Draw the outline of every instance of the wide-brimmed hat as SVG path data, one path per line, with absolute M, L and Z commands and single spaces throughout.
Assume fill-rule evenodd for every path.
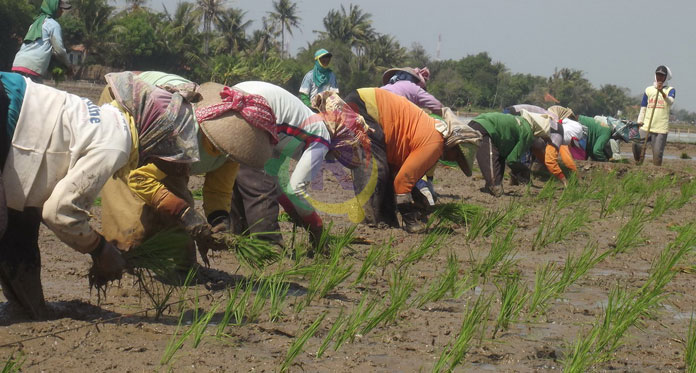
M 382 85 L 388 84 L 390 80 L 396 73 L 401 72 L 405 72 L 415 77 L 418 81 L 418 85 L 424 88 L 426 86 L 426 82 L 422 75 L 417 73 L 416 69 L 409 67 L 404 67 L 402 68 L 395 68 L 389 69 L 385 71 L 382 77 Z
M 70 0 L 60 0 L 59 4 L 59 8 L 66 10 L 71 9 L 72 7 L 71 3 L 70 5 Z
M 268 132 L 249 124 L 238 112 L 228 111 L 220 116 L 199 123 L 200 128 L 214 146 L 233 160 L 245 165 L 256 168 L 263 168 L 264 164 L 271 158 L 272 150 Z M 202 108 L 222 102 L 220 95 L 225 85 L 209 82 L 201 85 L 199 91 L 202 97 L 201 101 L 195 104 L 196 109 Z

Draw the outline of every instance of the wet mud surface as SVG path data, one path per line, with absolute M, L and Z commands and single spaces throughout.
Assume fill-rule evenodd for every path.
M 54 315 L 50 320 L 35 322 L 16 315 L 0 297 L 0 364 L 12 354 L 23 353 L 23 371 L 128 372 L 159 371 L 278 371 L 293 341 L 323 314 L 325 318 L 289 367 L 290 371 L 351 371 L 360 372 L 431 371 L 445 349 L 454 340 L 472 303 L 480 296 L 492 297 L 485 330 L 472 339 L 469 351 L 455 371 L 479 371 L 528 372 L 561 370 L 572 343 L 596 321 L 606 304 L 610 289 L 618 285 L 634 290 L 645 282 L 654 259 L 676 235 L 672 228 L 694 220 L 694 199 L 649 221 L 640 234 L 644 239 L 624 252 L 607 256 L 549 303 L 546 313 L 532 317 L 523 311 L 507 328 L 494 334 L 493 327 L 500 308 L 500 295 L 495 284 L 503 283 L 506 273 L 518 273 L 525 287 L 533 290 L 536 269 L 551 261 L 562 267 L 568 255 L 579 255 L 588 244 L 595 242 L 599 251 L 610 250 L 621 227 L 631 218 L 631 204 L 601 218 L 599 201 L 583 200 L 588 212 L 585 226 L 554 243 L 532 250 L 546 202 L 538 199 L 546 180 L 538 174 L 531 187 L 505 185 L 506 194 L 498 199 L 478 191 L 484 184 L 478 171 L 470 179 L 454 169 L 439 167 L 435 187 L 441 203 L 462 202 L 495 210 L 519 203 L 521 213 L 508 224 L 515 226 L 513 263 L 505 273 L 498 264 L 486 278 L 477 278 L 473 286 L 454 297 L 450 292 L 441 299 L 419 307 L 410 303 L 447 269 L 448 255 L 457 254 L 458 278 L 478 275 L 471 270 L 487 255 L 494 241 L 507 233 L 507 227 L 500 226 L 489 236 L 466 241 L 468 226 L 456 224 L 440 250 L 432 250 L 416 262 L 401 269 L 414 285 L 409 297 L 392 322 L 381 323 L 366 334 L 357 333 L 335 351 L 332 344 L 320 358 L 317 351 L 341 313 L 352 313 L 364 297 L 389 303 L 391 275 L 408 252 L 423 241 L 425 234 L 410 235 L 401 229 L 358 226 L 354 234 L 369 243 L 353 243 L 341 252 L 341 264 L 353 264 L 352 273 L 339 285 L 298 312 L 309 287 L 309 276 L 286 276 L 290 286 L 281 317 L 271 322 L 267 303 L 256 320 L 225 328 L 225 336 L 215 337 L 218 324 L 225 314 L 222 308 L 215 312 L 197 348 L 187 339 L 169 362 L 160 364 L 173 335 L 188 328 L 197 306 L 204 313 L 229 297 L 227 292 L 253 276 L 250 270 L 240 265 L 233 253 L 212 253 L 210 269 L 203 269 L 203 283 L 190 287 L 183 296 L 178 288 L 172 299 L 199 297 L 197 305 L 187 300 L 180 320 L 179 306 L 173 306 L 155 321 L 151 302 L 139 291 L 131 274 L 109 287 L 106 297 L 98 303 L 96 292 L 89 292 L 86 275 L 91 261 L 63 244 L 43 226 L 40 238 L 44 292 Z M 690 269 L 694 264 L 694 254 L 688 254 L 680 265 L 682 269 L 666 287 L 666 298 L 649 318 L 641 318 L 640 328 L 632 327 L 624 334 L 623 343 L 609 361 L 594 366 L 598 371 L 655 372 L 683 371 L 684 367 L 684 341 L 696 299 L 696 276 Z M 646 165 L 580 162 L 582 183 L 592 176 L 615 171 L 618 184 L 623 176 L 641 170 L 650 181 L 672 174 L 679 181 L 665 190 L 677 196 L 683 183 L 690 183 L 696 166 L 692 161 L 669 158 L 662 168 Z M 372 246 L 392 240 L 392 256 L 375 265 L 360 284 L 353 284 Z M 314 190 L 319 199 L 345 198 L 350 195 L 333 174 L 326 173 L 322 190 Z M 352 224 L 345 216 L 322 215 L 325 222 L 334 221 L 334 232 L 342 232 Z M 669 145 L 668 154 L 678 158 L 684 153 L 696 155 L 695 145 Z M 290 266 L 294 260 L 287 258 L 265 270 L 266 275 Z M 282 223 L 284 238 L 289 246 L 292 240 L 292 224 Z M 99 226 L 99 206 L 93 208 L 95 227 Z M 561 211 L 571 215 L 577 210 L 573 205 Z M 299 231 L 295 243 L 307 240 Z M 655 200 L 648 200 L 646 210 L 650 212 Z M 192 188 L 200 186 L 200 179 L 193 178 Z M 560 189 L 553 198 L 558 201 Z

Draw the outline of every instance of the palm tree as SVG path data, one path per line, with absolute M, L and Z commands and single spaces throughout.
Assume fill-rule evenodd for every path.
M 210 35 L 212 31 L 213 22 L 224 10 L 227 0 L 197 0 L 198 7 L 201 9 L 203 16 L 204 40 L 204 54 L 208 55 L 209 49 L 209 43 Z
M 201 59 L 199 55 L 201 36 L 199 32 L 202 9 L 197 8 L 193 3 L 179 3 L 174 13 L 170 15 L 165 6 L 164 11 L 167 22 L 160 23 L 161 28 L 157 30 L 157 39 L 163 49 L 176 59 L 179 65 L 184 65 L 189 66 L 197 63 L 201 63 Z
M 365 12 L 357 5 L 350 4 L 348 12 L 341 4 L 340 12 L 332 9 L 323 20 L 323 23 L 326 31 L 320 33 L 332 39 L 341 41 L 347 43 L 354 48 L 359 56 L 363 54 L 365 48 L 370 42 L 374 40 L 377 34 L 372 26 L 371 14 Z
M 107 0 L 72 0 L 73 7 L 76 11 L 75 14 L 84 27 L 84 34 L 82 39 L 82 43 L 84 47 L 83 56 L 83 60 L 92 52 L 101 47 L 104 47 L 104 37 L 109 32 L 111 27 L 109 19 L 113 12 L 114 8 L 108 5 Z
M 268 18 L 262 16 L 262 27 L 258 30 L 254 31 L 251 39 L 251 43 L 255 44 L 254 51 L 255 53 L 262 52 L 265 57 L 269 50 L 277 47 L 276 43 L 273 42 L 279 33 L 275 26 L 274 22 L 270 22 Z
M 147 2 L 147 0 L 126 0 L 127 3 L 131 4 L 131 10 L 135 10 L 143 7 Z
M 246 37 L 246 29 L 251 25 L 252 21 L 243 21 L 246 12 L 236 8 L 230 8 L 220 14 L 215 21 L 216 25 L 222 34 L 220 38 L 222 45 L 218 48 L 228 52 L 239 51 L 246 48 L 248 41 Z
M 286 54 L 285 33 L 287 31 L 290 36 L 293 36 L 292 29 L 298 27 L 300 19 L 297 15 L 297 4 L 292 2 L 289 0 L 280 0 L 276 1 L 273 1 L 274 12 L 268 12 L 272 21 L 280 25 L 281 33 L 281 54 Z

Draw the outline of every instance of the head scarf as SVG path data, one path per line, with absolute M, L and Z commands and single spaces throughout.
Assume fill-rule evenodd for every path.
M 414 68 L 406 67 L 404 68 L 396 68 L 388 70 L 384 73 L 387 75 L 391 72 L 394 72 L 392 76 L 389 79 L 388 84 L 393 84 L 399 81 L 404 80 L 412 82 L 418 85 L 425 90 L 426 84 L 429 79 L 430 75 L 429 69 L 427 67 L 419 68 Z
M 560 122 L 564 120 L 565 119 L 570 118 L 575 116 L 574 112 L 571 109 L 557 105 L 555 105 L 548 108 L 548 111 L 556 116 L 556 120 Z
M 322 66 L 320 62 L 320 58 L 330 53 L 324 49 L 319 49 L 315 54 L 315 61 L 313 71 L 313 81 L 317 88 L 321 87 L 328 82 L 331 69 L 326 67 Z
M 663 84 L 665 86 L 667 86 L 667 83 L 672 77 L 671 69 L 665 65 L 662 65 L 660 66 L 664 66 L 667 71 L 667 74 Z M 657 85 L 657 73 L 655 73 L 655 79 L 653 83 L 656 88 Z
M 519 115 L 523 118 L 531 125 L 531 128 L 535 137 L 541 137 L 550 141 L 550 144 L 557 148 L 561 146 L 563 142 L 563 134 L 562 127 L 554 120 L 552 116 L 545 114 L 532 113 L 526 110 L 521 110 Z
M 326 91 L 316 95 L 313 99 L 312 104 L 319 112 L 330 134 L 331 138 L 330 148 L 335 154 L 340 163 L 349 168 L 355 168 L 359 166 L 363 157 L 366 164 L 370 159 L 370 154 L 371 144 L 368 134 L 370 130 L 363 117 L 357 113 L 348 105 L 333 91 Z
M 415 68 L 414 70 L 416 73 L 424 83 L 425 85 L 430 78 L 430 72 L 428 68 L 426 67 L 422 67 L 424 68 Z
M 139 166 L 154 158 L 173 162 L 192 163 L 199 159 L 197 135 L 193 111 L 190 103 L 185 100 L 183 95 L 177 92 L 173 93 L 146 83 L 138 79 L 132 72 L 108 73 L 105 78 L 116 100 L 133 118 L 138 137 Z
M 271 144 L 278 144 L 278 138 L 276 128 L 276 118 L 274 113 L 267 101 L 264 97 L 259 95 L 246 93 L 238 89 L 225 86 L 220 93 L 222 102 L 205 107 L 200 107 L 195 110 L 197 120 L 201 122 L 219 117 L 229 111 L 238 112 L 249 125 L 266 131 L 270 136 L 270 140 Z
M 29 43 L 41 38 L 42 36 L 42 27 L 44 22 L 46 18 L 55 18 L 57 12 L 60 4 L 60 0 L 43 0 L 40 9 L 41 13 L 35 17 L 33 22 L 24 38 L 24 43 Z

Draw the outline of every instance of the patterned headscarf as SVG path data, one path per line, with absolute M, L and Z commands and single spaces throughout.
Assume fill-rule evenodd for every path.
M 345 166 L 349 168 L 355 168 L 359 166 L 363 157 L 365 162 L 369 162 L 371 145 L 368 135 L 369 128 L 362 116 L 358 114 L 348 105 L 333 91 L 326 91 L 316 95 L 312 101 L 312 106 L 318 110 L 331 136 L 331 140 L 330 149 L 336 152 L 337 159 Z
M 222 102 L 205 107 L 200 107 L 195 110 L 196 118 L 201 122 L 219 117 L 230 111 L 238 112 L 249 125 L 266 131 L 270 136 L 271 144 L 278 144 L 278 137 L 276 131 L 276 118 L 274 113 L 265 98 L 259 95 L 250 94 L 237 89 L 225 86 L 220 93 Z
M 191 104 L 185 100 L 183 95 L 177 92 L 173 93 L 146 83 L 138 78 L 131 72 L 106 74 L 105 78 L 117 102 L 133 117 L 138 136 L 139 165 L 145 164 L 149 159 L 156 158 L 168 161 L 186 163 L 193 163 L 199 159 L 197 133 Z

